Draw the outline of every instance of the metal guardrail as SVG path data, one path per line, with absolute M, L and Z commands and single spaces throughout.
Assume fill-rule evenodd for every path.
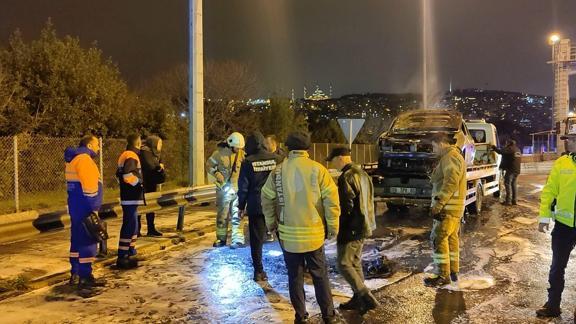
M 0 219 L 0 242 L 9 242 L 27 238 L 33 235 L 57 229 L 62 229 L 70 226 L 70 218 L 67 209 L 52 211 L 33 211 L 4 215 Z M 187 187 L 165 192 L 146 194 L 147 205 L 139 207 L 139 212 L 144 213 L 169 208 L 180 208 L 179 212 L 177 229 L 182 230 L 184 219 L 184 210 L 187 205 L 198 205 L 215 201 L 216 198 L 215 185 L 207 185 L 193 188 Z M 99 215 L 104 219 L 117 217 L 122 214 L 120 202 L 107 202 L 100 208 Z

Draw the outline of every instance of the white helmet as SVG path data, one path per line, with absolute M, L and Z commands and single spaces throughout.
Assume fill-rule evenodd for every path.
M 233 132 L 227 139 L 226 141 L 229 146 L 234 148 L 243 149 L 245 146 L 245 141 L 244 137 L 241 133 L 235 132 Z

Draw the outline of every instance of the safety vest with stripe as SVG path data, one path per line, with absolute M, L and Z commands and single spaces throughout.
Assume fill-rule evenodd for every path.
M 548 177 L 547 182 L 542 191 L 540 199 L 540 223 L 549 223 L 551 219 L 561 223 L 570 227 L 575 227 L 575 219 L 574 212 L 576 207 L 575 203 L 576 191 L 576 164 L 569 155 L 564 155 L 555 161 Z
M 317 250 L 323 245 L 327 232 L 336 237 L 338 231 L 340 210 L 337 186 L 326 168 L 320 164 L 310 159 L 306 151 L 291 151 L 288 158 L 274 171 L 270 175 L 262 189 L 261 196 L 263 213 L 265 217 L 267 226 L 270 230 L 278 230 L 281 244 L 284 250 L 293 253 L 303 253 Z
M 126 150 L 119 156 L 118 163 L 117 176 L 120 186 L 120 193 L 121 205 L 144 205 L 144 194 L 140 160 L 138 154 L 133 150 Z
M 467 191 L 466 174 L 466 164 L 459 149 L 454 146 L 450 146 L 445 151 L 441 152 L 438 163 L 431 176 L 432 188 L 432 207 L 439 205 L 442 211 L 449 215 L 457 217 L 462 217 L 464 210 Z

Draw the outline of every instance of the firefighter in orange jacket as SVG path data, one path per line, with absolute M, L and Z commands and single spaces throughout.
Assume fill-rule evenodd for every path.
M 120 234 L 117 263 L 116 264 L 119 269 L 128 269 L 137 267 L 138 263 L 134 257 L 136 253 L 135 243 L 137 238 L 138 228 L 138 205 L 144 205 L 144 194 L 140 160 L 138 155 L 141 145 L 141 139 L 139 135 L 130 135 L 127 139 L 127 148 L 120 156 L 118 162 L 117 176 L 120 184 L 120 196 L 123 213 L 123 221 Z
M 98 212 L 102 202 L 102 184 L 98 168 L 94 160 L 99 150 L 99 140 L 90 134 L 82 138 L 78 148 L 68 147 L 64 154 L 66 164 L 65 175 L 67 184 L 68 208 L 71 219 L 71 242 L 70 253 L 71 273 L 70 284 L 78 284 L 79 291 L 86 291 L 90 293 L 94 287 L 102 286 L 106 283 L 102 280 L 96 280 L 92 274 L 92 264 L 97 252 L 97 241 L 87 231 L 83 225 L 83 221 L 93 212 Z

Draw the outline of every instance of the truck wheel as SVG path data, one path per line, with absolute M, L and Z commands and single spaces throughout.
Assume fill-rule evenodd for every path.
M 469 210 L 471 214 L 473 214 L 477 215 L 481 213 L 483 200 L 483 196 L 482 185 L 478 184 L 476 188 L 476 201 L 470 205 L 468 206 L 470 206 Z
M 500 198 L 500 191 L 497 191 L 493 193 L 493 197 L 496 198 Z

